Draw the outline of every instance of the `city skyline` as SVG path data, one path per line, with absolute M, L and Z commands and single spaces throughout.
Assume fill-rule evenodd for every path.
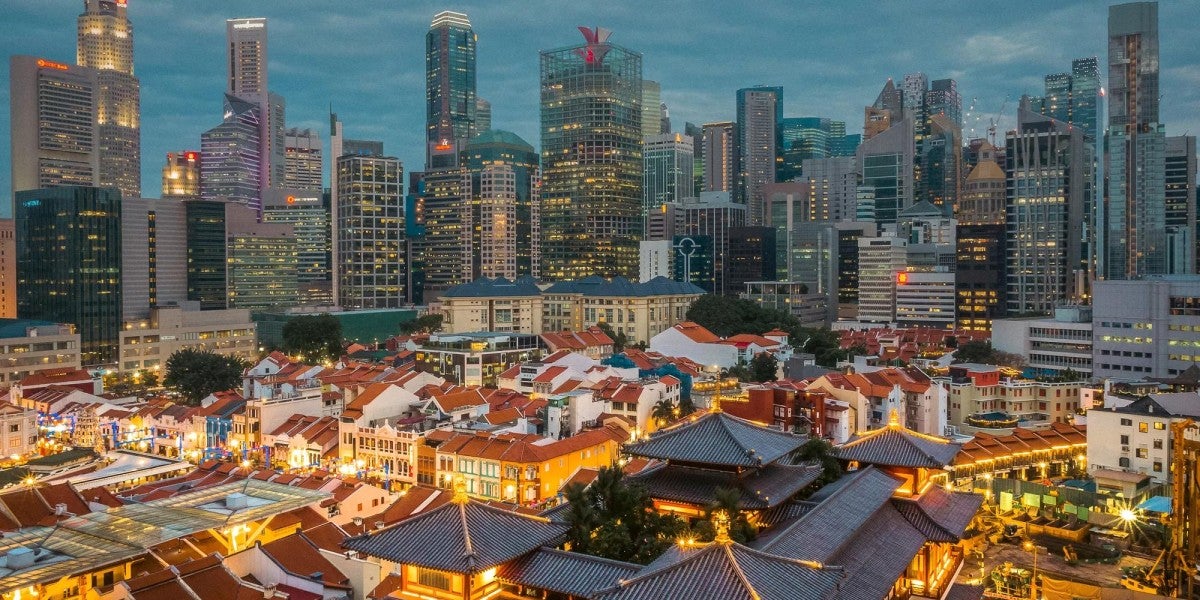
M 964 137 L 985 135 L 988 120 L 1003 106 L 1001 129 L 1013 127 L 1020 94 L 1040 95 L 1043 75 L 1062 71 L 1074 57 L 1105 56 L 1107 6 L 1083 2 L 1047 11 L 1039 18 L 1022 18 L 1029 10 L 1009 10 L 1003 20 L 990 23 L 971 6 L 939 8 L 937 24 L 922 7 L 863 4 L 799 8 L 766 4 L 735 13 L 718 7 L 659 11 L 679 18 L 679 27 L 651 26 L 632 5 L 512 12 L 511 7 L 474 3 L 423 2 L 400 9 L 380 4 L 345 6 L 311 2 L 290 3 L 287 7 L 228 1 L 191 5 L 133 1 L 128 9 L 135 33 L 135 72 L 142 81 L 143 179 L 156 182 L 167 151 L 199 148 L 199 135 L 219 119 L 225 76 L 224 19 L 252 16 L 270 19 L 272 85 L 289 100 L 289 126 L 323 130 L 330 104 L 357 138 L 382 139 L 410 170 L 423 166 L 424 93 L 424 35 L 434 14 L 442 10 L 466 11 L 479 38 L 479 95 L 492 102 L 494 126 L 538 143 L 537 51 L 576 44 L 576 25 L 598 25 L 614 31 L 613 42 L 642 53 L 645 78 L 660 81 L 677 130 L 685 120 L 697 123 L 734 119 L 736 89 L 758 85 L 783 85 L 785 92 L 784 116 L 821 116 L 845 120 L 851 132 L 887 77 L 900 78 L 913 71 L 958 79 L 966 108 L 977 97 L 977 111 L 966 120 Z M 1170 135 L 1200 132 L 1200 117 L 1188 113 L 1200 98 L 1200 51 L 1185 41 L 1186 5 L 1168 2 L 1161 5 L 1162 117 Z M 72 63 L 75 23 L 83 3 L 62 3 L 47 7 L 18 5 L 8 9 L 14 33 L 1 42 L 7 54 L 30 54 Z M 779 44 L 709 44 L 718 35 L 770 39 L 760 26 L 778 22 Z M 10 190 L 9 147 L 0 150 L 0 190 Z M 914 27 L 945 29 L 950 35 L 902 37 Z M 854 23 L 897 23 L 859 36 Z M 336 26 L 326 42 L 313 34 L 323 22 Z M 375 39 L 371 52 L 345 41 Z M 8 113 L 0 114 L 0 136 L 8 136 Z M 766 14 L 790 14 L 795 18 L 762 18 Z M 159 196 L 151 184 L 142 195 Z

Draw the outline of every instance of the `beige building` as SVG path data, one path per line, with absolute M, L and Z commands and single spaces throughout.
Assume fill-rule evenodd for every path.
M 1088 384 L 1082 381 L 1070 382 L 1040 381 L 1010 377 L 1000 367 L 968 363 L 950 365 L 949 377 L 940 380 L 949 393 L 949 424 L 966 433 L 1006 431 L 1018 426 L 1029 429 L 1042 429 L 1053 423 L 1073 423 L 1076 412 L 1080 407 L 1080 390 Z
M 532 278 L 522 277 L 515 281 L 485 278 L 451 288 L 441 296 L 441 311 L 444 316 L 443 329 L 446 333 L 463 333 L 485 331 L 539 334 L 548 332 L 581 331 L 600 323 L 608 323 L 616 333 L 624 333 L 630 342 L 649 342 L 650 338 L 684 319 L 688 307 L 705 292 L 691 283 L 681 283 L 658 277 L 643 283 L 632 282 L 620 277 L 609 280 L 593 277 L 578 281 L 560 282 L 544 286 L 537 286 Z
M 6 387 L 23 379 L 30 374 L 46 370 L 63 371 L 80 369 L 80 335 L 74 331 L 74 325 L 28 320 L 16 320 L 0 326 L 0 386 Z
M 235 309 L 202 311 L 185 306 L 152 307 L 149 318 L 124 323 L 120 334 L 119 373 L 132 373 L 145 370 L 160 371 L 170 355 L 177 351 L 189 348 L 234 356 L 250 361 L 257 353 L 256 324 L 251 321 L 249 309 Z
M 35 451 L 38 436 L 37 423 L 37 411 L 29 408 L 23 408 L 7 402 L 0 401 L 0 457 L 7 458 L 15 456 L 25 456 Z

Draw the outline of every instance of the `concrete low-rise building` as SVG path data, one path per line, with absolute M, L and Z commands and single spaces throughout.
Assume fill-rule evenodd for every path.
M 1093 373 L 1093 335 L 1092 308 L 1087 306 L 1067 306 L 1056 308 L 1053 318 L 1042 317 L 999 319 L 993 320 L 991 336 L 992 345 L 996 350 L 1020 355 L 1027 358 L 1026 368 L 1038 376 L 1059 376 L 1069 369 L 1086 377 Z
M 0 319 L 0 385 L 8 386 L 36 372 L 76 370 L 80 368 L 80 337 L 73 325 L 34 320 L 12 319 Z
M 1088 384 L 1081 381 L 1067 382 L 1041 381 L 1010 377 L 997 366 L 962 363 L 949 366 L 949 376 L 938 380 L 949 392 L 949 424 L 969 435 L 981 431 L 994 434 L 1011 432 L 1015 427 L 1043 429 L 1054 423 L 1073 423 L 1081 401 L 1081 389 Z
M 1130 481 L 1129 474 L 1142 475 L 1158 483 L 1172 482 L 1171 465 L 1171 450 L 1175 442 L 1171 424 L 1187 419 L 1200 419 L 1200 394 L 1193 391 L 1145 395 L 1121 407 L 1107 406 L 1088 411 L 1087 426 L 1088 442 L 1087 457 L 1088 471 L 1097 481 L 1101 489 L 1126 490 Z
M 1134 378 L 1145 377 L 1168 378 L 1178 375 L 1191 366 L 1200 364 L 1200 276 L 1193 275 L 1150 276 L 1140 280 L 1113 280 L 1095 282 L 1093 299 L 1093 374 L 1099 378 L 1115 377 Z
M 36 450 L 38 434 L 37 411 L 29 408 L 23 408 L 14 404 L 0 401 L 0 459 L 10 457 L 19 457 L 29 455 Z
M 212 310 L 202 311 L 195 305 L 152 307 L 149 318 L 125 322 L 119 335 L 119 353 L 118 372 L 123 373 L 135 373 L 149 371 L 165 374 L 165 363 L 172 354 L 180 350 L 193 349 L 249 360 L 256 356 L 258 348 L 255 323 L 251 320 L 249 311 L 244 309 Z

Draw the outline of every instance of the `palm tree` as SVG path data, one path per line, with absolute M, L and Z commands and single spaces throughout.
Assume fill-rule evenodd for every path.
M 655 421 L 658 427 L 663 427 L 675 417 L 678 413 L 677 409 L 674 403 L 667 399 L 662 399 L 655 403 L 651 412 L 651 416 Z

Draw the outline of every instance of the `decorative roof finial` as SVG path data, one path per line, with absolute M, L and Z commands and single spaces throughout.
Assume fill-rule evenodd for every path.
M 899 427 L 900 425 L 898 415 L 898 411 L 894 408 L 889 411 L 888 427 Z
M 453 482 L 453 496 L 450 502 L 460 505 L 464 505 L 468 503 L 470 499 L 467 493 L 467 487 L 464 478 L 460 475 L 455 475 Z
M 729 514 L 723 509 L 714 512 L 712 516 L 712 522 L 715 532 L 714 543 L 729 544 L 733 541 L 729 535 L 730 521 Z

